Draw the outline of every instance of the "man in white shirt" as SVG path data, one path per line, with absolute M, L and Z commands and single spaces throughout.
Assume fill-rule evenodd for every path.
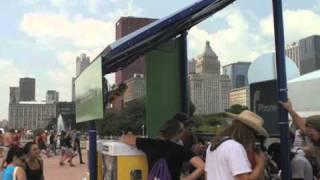
M 207 178 L 207 180 L 256 180 L 263 176 L 263 172 L 265 167 L 266 157 L 263 153 L 254 149 L 254 145 L 256 140 L 256 136 L 260 135 L 263 136 L 269 136 L 263 127 L 263 119 L 251 111 L 245 111 L 238 115 L 228 113 L 234 120 L 231 126 L 227 128 L 211 141 L 211 145 L 207 149 L 205 169 Z

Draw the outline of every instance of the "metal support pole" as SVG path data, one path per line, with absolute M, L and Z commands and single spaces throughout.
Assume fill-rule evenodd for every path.
M 182 112 L 189 114 L 190 101 L 189 100 L 189 94 L 188 75 L 188 64 L 187 37 L 188 33 L 187 32 L 183 32 L 185 33 L 182 33 L 179 41 L 180 47 L 180 60 L 179 62 L 180 66 L 180 70 L 181 96 L 181 107 Z
M 89 132 L 88 130 L 89 138 L 89 164 L 90 180 L 97 180 L 97 155 L 96 134 L 96 125 L 95 121 L 90 121 L 89 124 Z
M 277 75 L 278 95 L 278 99 L 282 101 L 287 101 L 287 87 L 285 63 L 285 45 L 284 36 L 283 21 L 282 4 L 282 0 L 273 0 L 273 4 L 274 26 L 275 39 L 276 55 Z M 285 180 L 291 180 L 291 173 L 289 153 L 289 135 L 288 131 L 289 127 L 288 122 L 288 114 L 280 104 L 279 107 L 279 114 L 280 136 L 281 157 L 281 161 L 282 179 Z

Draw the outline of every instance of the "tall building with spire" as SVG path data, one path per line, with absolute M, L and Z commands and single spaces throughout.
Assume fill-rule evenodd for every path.
M 222 112 L 229 108 L 229 93 L 231 89 L 231 82 L 227 75 L 221 75 L 220 70 L 220 62 L 217 55 L 212 49 L 209 42 L 207 40 L 205 49 L 203 53 L 196 58 L 195 73 L 189 73 L 190 91 L 190 95 L 191 101 L 195 104 L 196 108 L 195 114 L 210 114 Z

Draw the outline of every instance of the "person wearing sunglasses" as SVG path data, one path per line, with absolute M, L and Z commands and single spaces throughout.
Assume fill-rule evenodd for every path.
M 6 167 L 3 172 L 2 176 L 2 180 L 27 180 L 24 168 L 26 160 L 26 155 L 23 149 L 16 146 L 14 146 L 10 148 L 7 154 L 6 161 L 7 166 Z

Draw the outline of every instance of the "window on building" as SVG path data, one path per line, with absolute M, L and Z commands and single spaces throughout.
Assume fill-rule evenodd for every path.
M 236 88 L 239 88 L 245 86 L 245 76 L 243 75 L 237 75 L 236 78 Z

